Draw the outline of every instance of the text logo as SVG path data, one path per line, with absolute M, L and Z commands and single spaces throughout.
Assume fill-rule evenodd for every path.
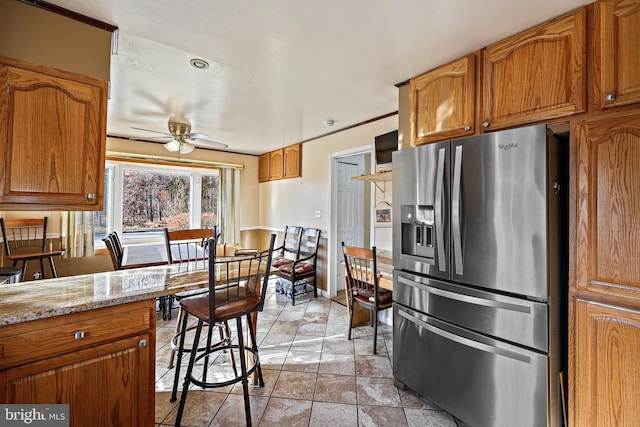
M 501 150 L 506 151 L 519 147 L 518 146 L 516 143 L 510 143 L 508 144 L 499 144 L 498 146 Z
M 24 426 L 69 427 L 69 404 L 63 404 L 39 405 L 19 404 L 5 404 L 0 406 L 0 426 Z

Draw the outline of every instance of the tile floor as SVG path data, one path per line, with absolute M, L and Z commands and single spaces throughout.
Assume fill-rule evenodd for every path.
M 257 336 L 265 383 L 264 388 L 250 386 L 253 426 L 307 426 L 373 426 L 468 427 L 461 421 L 427 401 L 395 387 L 392 372 L 392 327 L 381 324 L 378 332 L 377 355 L 372 354 L 373 327 L 363 326 L 354 329 L 351 342 L 346 338 L 347 312 L 346 307 L 324 298 L 301 298 L 294 307 L 284 295 L 271 293 L 267 296 L 264 311 L 259 314 Z M 226 426 L 245 425 L 243 400 L 241 383 L 224 388 L 203 390 L 197 387 L 190 388 L 182 426 Z M 156 403 L 156 426 L 174 425 L 178 403 L 169 402 L 175 370 L 168 370 L 169 344 L 176 318 L 171 321 L 157 320 Z M 228 362 L 228 354 L 221 354 L 208 371 L 218 375 L 216 368 Z

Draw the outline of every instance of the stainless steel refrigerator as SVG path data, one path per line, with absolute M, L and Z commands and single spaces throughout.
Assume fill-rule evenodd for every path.
M 567 216 L 568 142 L 556 137 L 544 124 L 421 146 L 395 152 L 393 156 L 393 187 L 394 333 L 393 366 L 397 386 L 410 388 L 474 427 L 519 426 L 562 426 L 560 376 L 566 362 Z

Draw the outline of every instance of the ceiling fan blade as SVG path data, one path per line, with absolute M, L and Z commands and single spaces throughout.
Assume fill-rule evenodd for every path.
M 190 142 L 196 142 L 220 148 L 226 148 L 229 146 L 226 144 L 202 138 L 196 138 L 190 137 L 185 139 Z
M 193 139 L 198 138 L 202 138 L 209 139 L 212 137 L 204 133 L 197 132 L 193 133 L 190 133 L 187 137 Z
M 140 137 L 129 137 L 129 139 L 133 140 L 148 141 L 152 140 L 165 141 L 170 141 L 174 139 L 173 136 L 168 135 L 166 136 L 160 136 Z
M 170 133 L 157 131 L 156 130 L 152 130 L 143 128 L 135 127 L 132 126 L 131 128 L 134 129 L 139 130 L 156 133 L 162 134 L 168 136 L 172 136 Z

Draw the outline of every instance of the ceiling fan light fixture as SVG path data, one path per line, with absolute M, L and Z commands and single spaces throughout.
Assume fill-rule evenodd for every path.
M 194 58 L 190 60 L 190 64 L 195 68 L 204 70 L 205 69 L 209 68 L 209 63 L 206 61 L 202 59 L 196 58 Z
M 179 150 L 181 154 L 187 154 L 191 153 L 194 149 L 195 148 L 194 146 L 190 144 L 185 142 L 186 143 L 181 144 L 179 148 Z
M 181 148 L 180 144 L 177 140 L 173 140 L 169 142 L 164 144 L 165 149 L 170 152 L 176 152 L 180 150 Z

